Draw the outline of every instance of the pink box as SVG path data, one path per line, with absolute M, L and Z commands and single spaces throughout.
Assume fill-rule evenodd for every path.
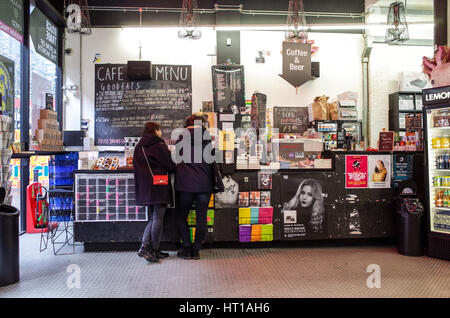
M 259 210 L 259 224 L 268 224 L 272 223 L 273 215 L 273 207 L 261 207 Z

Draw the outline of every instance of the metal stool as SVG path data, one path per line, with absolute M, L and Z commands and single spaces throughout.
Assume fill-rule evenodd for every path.
M 73 239 L 73 190 L 57 189 L 51 189 L 48 191 L 49 195 L 50 210 L 49 208 L 49 221 L 57 223 L 56 227 L 52 232 L 52 238 L 53 250 L 55 255 L 64 255 L 73 254 L 75 251 L 75 245 Z M 71 252 L 65 253 L 59 253 L 67 245 L 72 247 Z
M 56 228 L 57 224 L 49 221 L 49 211 L 47 198 L 48 194 L 48 190 L 42 186 L 40 186 L 35 189 L 36 207 L 36 211 L 35 211 L 37 226 L 41 229 L 40 248 L 40 252 L 46 250 L 48 246 L 48 242 L 49 238 L 52 242 L 52 235 L 53 237 L 52 231 Z

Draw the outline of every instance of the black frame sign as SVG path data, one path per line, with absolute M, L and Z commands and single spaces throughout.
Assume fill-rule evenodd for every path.
M 313 79 L 311 72 L 311 44 L 305 43 L 300 43 L 283 41 L 283 46 L 282 52 L 283 58 L 283 72 L 280 76 L 293 86 L 296 88 Z
M 152 80 L 132 81 L 128 80 L 126 64 L 95 64 L 95 145 L 106 146 L 123 146 L 125 142 L 124 137 L 139 137 L 146 122 L 153 121 L 160 124 L 163 133 L 162 138 L 171 144 L 171 134 L 173 129 L 184 127 L 185 118 L 192 114 L 192 78 L 190 65 L 152 65 Z
M 273 126 L 279 129 L 279 133 L 284 133 L 288 134 L 295 133 L 304 133 L 308 129 L 309 123 L 309 115 L 307 107 L 277 107 L 277 106 L 273 108 L 273 115 L 274 121 Z
M 379 133 L 379 151 L 393 151 L 394 149 L 394 132 L 392 131 L 385 131 Z

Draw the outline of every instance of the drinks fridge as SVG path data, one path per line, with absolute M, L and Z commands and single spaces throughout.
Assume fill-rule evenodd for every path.
M 426 164 L 426 172 L 428 183 L 428 206 L 427 210 L 428 220 L 427 224 L 428 230 L 428 255 L 432 257 L 450 259 L 450 86 L 438 88 L 423 90 L 424 120 L 424 124 L 426 147 L 425 146 Z

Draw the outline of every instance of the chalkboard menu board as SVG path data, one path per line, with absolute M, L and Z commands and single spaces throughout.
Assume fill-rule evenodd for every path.
M 128 81 L 127 76 L 127 69 L 126 64 L 95 64 L 95 144 L 105 146 L 119 146 L 124 145 L 124 137 L 140 136 L 145 123 L 149 121 L 160 123 L 163 134 L 162 138 L 169 142 L 172 130 L 184 126 L 184 119 L 192 113 L 192 98 L 191 65 L 152 65 L 152 80 L 142 81 Z
M 213 90 L 214 110 L 216 113 L 223 114 L 235 114 L 232 127 L 237 128 L 241 126 L 241 113 L 245 112 L 246 108 L 245 101 L 244 68 L 242 65 L 217 65 L 212 67 L 212 78 Z M 219 116 L 218 128 L 222 128 L 222 124 Z
M 308 107 L 274 107 L 273 112 L 274 123 L 274 127 L 279 129 L 279 133 L 302 133 L 308 129 L 309 121 Z

